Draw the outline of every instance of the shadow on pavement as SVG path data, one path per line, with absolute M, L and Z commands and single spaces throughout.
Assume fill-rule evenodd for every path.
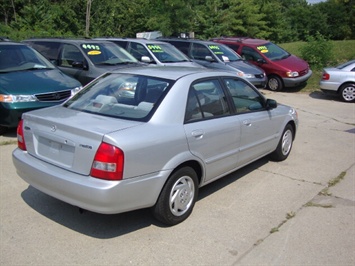
M 82 234 L 101 239 L 108 239 L 113 238 L 133 232 L 152 225 L 162 228 L 167 228 L 169 227 L 157 221 L 153 216 L 150 208 L 144 209 L 118 214 L 105 215 L 87 211 L 80 212 L 79 208 L 63 202 L 45 194 L 31 186 L 27 186 L 29 187 L 21 193 L 23 200 L 33 209 L 39 213 L 55 222 Z M 214 182 L 200 189 L 199 194 L 198 201 L 203 199 L 234 182 L 258 168 L 267 163 L 268 159 L 265 157 Z

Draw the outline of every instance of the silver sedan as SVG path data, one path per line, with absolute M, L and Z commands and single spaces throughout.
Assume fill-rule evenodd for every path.
M 232 172 L 266 155 L 277 161 L 285 160 L 290 153 L 295 136 L 298 123 L 297 113 L 293 108 L 278 104 L 273 100 L 265 98 L 253 85 L 229 72 L 211 70 L 161 67 L 151 68 L 146 67 L 113 71 L 99 77 L 63 104 L 55 107 L 25 113 L 18 127 L 18 148 L 13 151 L 13 162 L 20 177 L 39 190 L 61 200 L 84 209 L 99 213 L 110 214 L 151 207 L 155 217 L 165 224 L 174 225 L 184 221 L 191 213 L 198 195 L 199 188 Z
M 353 60 L 334 67 L 325 68 L 323 71 L 322 77 L 320 81 L 320 87 L 323 92 L 337 94 L 343 101 L 348 102 L 355 102 L 355 60 Z

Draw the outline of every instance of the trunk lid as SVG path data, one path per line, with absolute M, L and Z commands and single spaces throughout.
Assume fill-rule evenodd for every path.
M 60 106 L 36 110 L 23 115 L 24 125 L 24 136 L 27 148 L 27 152 L 38 159 L 76 173 L 84 175 L 89 175 L 95 154 L 105 135 L 109 133 L 140 125 L 142 122 L 131 121 L 97 115 L 73 110 Z

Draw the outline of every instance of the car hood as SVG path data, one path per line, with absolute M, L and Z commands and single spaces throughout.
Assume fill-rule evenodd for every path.
M 64 169 L 84 175 L 89 175 L 94 157 L 99 146 L 103 140 L 111 142 L 109 134 L 118 131 L 140 125 L 143 122 L 132 121 L 113 118 L 72 110 L 61 105 L 28 112 L 23 115 L 24 125 L 24 136 L 28 153 L 35 157 Z M 113 143 L 124 141 L 124 139 L 120 140 L 112 140 Z
M 66 75 L 57 69 L 36 69 L 38 70 L 16 71 L 17 72 L 0 73 L 0 89 L 1 93 L 6 94 L 27 94 L 25 95 L 43 93 L 56 91 L 60 91 L 72 89 L 82 85 L 76 80 Z
M 237 69 L 247 74 L 263 74 L 264 72 L 262 69 L 247 62 L 242 60 L 238 60 L 240 61 L 225 62 L 225 64 L 229 66 Z
M 291 55 L 290 56 L 284 59 L 278 60 L 273 61 L 273 63 L 277 65 L 281 68 L 285 68 L 285 70 L 296 71 L 300 72 L 305 70 L 309 68 L 308 63 L 302 59 L 297 57 L 298 56 Z

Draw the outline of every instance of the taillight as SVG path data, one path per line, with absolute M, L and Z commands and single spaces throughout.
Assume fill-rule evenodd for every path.
M 25 151 L 27 150 L 24 137 L 23 126 L 23 120 L 20 120 L 19 124 L 18 122 L 17 131 L 17 136 L 18 144 L 18 148 Z
M 115 146 L 102 142 L 97 151 L 92 165 L 91 172 L 91 176 L 102 179 L 111 180 L 121 180 L 123 175 L 124 159 L 124 154 L 122 150 Z
M 322 79 L 323 80 L 329 80 L 330 76 L 327 72 L 323 72 Z

